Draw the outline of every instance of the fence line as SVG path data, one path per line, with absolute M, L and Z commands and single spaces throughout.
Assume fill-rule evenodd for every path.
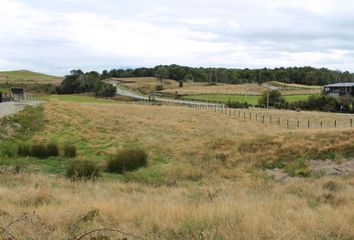
M 216 105 L 194 104 L 190 104 L 187 106 L 200 109 L 211 110 L 215 112 L 219 112 L 225 115 L 236 118 L 241 119 L 248 121 L 254 121 L 265 125 L 276 126 L 291 129 L 311 129 L 334 128 L 353 128 L 353 118 L 349 117 L 343 118 L 342 119 L 338 118 L 330 117 L 327 120 L 325 117 L 317 119 L 300 119 L 293 117 L 280 116 L 276 114 L 268 112 L 269 113 L 265 113 L 261 111 L 253 110 L 238 109 L 228 108 L 222 105 Z

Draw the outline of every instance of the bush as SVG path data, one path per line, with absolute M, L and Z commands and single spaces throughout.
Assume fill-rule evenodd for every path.
M 46 145 L 42 144 L 34 144 L 31 149 L 31 156 L 43 159 L 48 157 L 47 152 Z
M 116 95 L 117 90 L 118 89 L 111 84 L 105 83 L 104 82 L 100 82 L 95 90 L 95 96 L 100 97 L 112 97 Z
M 0 153 L 2 156 L 11 157 L 16 157 L 17 147 L 17 145 L 13 143 L 9 142 L 5 142 L 0 145 Z
M 26 157 L 31 155 L 31 150 L 30 145 L 22 143 L 20 144 L 19 144 L 17 152 L 17 155 L 21 157 Z
M 249 104 L 246 102 L 240 103 L 242 102 L 232 101 L 228 101 L 226 104 L 227 107 L 232 108 L 244 108 L 248 109 L 249 108 Z
M 113 156 L 111 158 L 108 162 L 107 167 L 107 171 L 113 173 L 118 173 L 120 174 L 126 172 L 137 170 L 138 168 L 147 166 L 147 154 L 144 150 L 140 149 L 126 149 L 119 152 L 118 152 Z
M 163 85 L 159 85 L 155 86 L 155 91 L 162 91 L 164 89 Z
M 74 180 L 85 180 L 94 179 L 98 177 L 100 177 L 101 173 L 100 169 L 96 163 L 92 161 L 83 160 L 85 161 L 80 160 L 82 161 L 74 161 L 66 170 L 66 176 L 71 179 Z
M 65 145 L 64 148 L 64 156 L 70 158 L 75 158 L 76 156 L 76 146 L 72 145 Z
M 53 143 L 49 143 L 48 145 L 47 143 L 47 156 L 50 157 L 50 156 L 57 157 L 59 154 L 59 146 L 58 148 L 57 144 Z
M 269 106 L 270 106 L 278 108 L 284 108 L 286 104 L 286 102 L 284 98 L 280 92 L 276 90 L 272 90 L 268 93 L 267 91 L 263 93 L 261 97 L 258 102 L 258 104 L 264 107 L 266 107 L 268 102 Z

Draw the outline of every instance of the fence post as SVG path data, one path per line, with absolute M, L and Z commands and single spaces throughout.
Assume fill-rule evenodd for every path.
M 262 123 L 264 123 L 265 116 L 263 115 Z
M 236 116 L 236 110 L 234 108 L 234 116 Z
M 310 128 L 310 121 L 308 119 L 308 128 Z
M 289 128 L 289 120 L 287 118 L 287 128 Z
M 256 112 L 256 121 L 258 121 L 258 114 Z
M 246 112 L 244 112 L 244 119 L 246 119 Z
M 280 118 L 278 118 L 278 124 L 280 127 Z
M 323 126 L 323 122 L 321 120 L 320 125 L 321 123 L 321 129 Z
M 241 114 L 240 110 L 239 109 L 238 116 L 239 118 Z
M 352 119 L 350 119 L 350 127 L 352 127 L 352 123 L 353 123 Z
M 272 116 L 270 116 L 270 124 L 272 124 Z
M 249 116 L 250 121 L 252 118 L 252 113 L 250 111 Z
M 335 119 L 334 124 L 335 129 L 337 126 L 337 121 Z

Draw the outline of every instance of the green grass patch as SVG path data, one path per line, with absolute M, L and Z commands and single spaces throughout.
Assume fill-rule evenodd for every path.
M 116 103 L 116 101 L 108 99 L 91 97 L 91 96 L 72 95 L 47 95 L 49 96 L 44 96 L 43 99 L 48 100 L 59 100 L 68 102 L 85 103 Z
M 209 101 L 226 103 L 231 101 L 232 102 L 238 102 L 242 103 L 246 102 L 249 104 L 254 105 L 252 104 L 257 105 L 258 101 L 261 97 L 262 96 L 254 96 L 250 95 L 246 97 L 246 95 L 221 94 L 198 94 L 194 95 L 191 95 L 183 96 L 182 99 L 189 100 Z M 285 95 L 283 96 L 287 102 L 291 103 L 297 101 L 303 100 L 307 100 L 309 96 L 314 95 L 312 94 L 296 94 L 294 95 Z
M 18 71 L 0 71 L 0 82 L 19 83 L 29 83 L 44 82 L 48 82 L 48 83 L 57 81 L 61 79 L 60 77 L 39 73 L 24 70 L 20 70 Z
M 315 86 L 299 84 L 291 84 L 275 81 L 270 81 L 269 84 L 271 84 L 271 85 L 280 87 L 296 89 L 320 89 L 323 87 L 319 86 Z

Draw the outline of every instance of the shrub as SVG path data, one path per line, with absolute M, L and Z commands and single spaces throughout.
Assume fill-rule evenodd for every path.
M 43 159 L 47 157 L 48 156 L 47 153 L 46 145 L 42 144 L 34 144 L 33 146 L 32 144 L 31 152 L 31 156 Z
M 155 86 L 155 91 L 162 91 L 164 89 L 163 85 L 159 85 Z
M 249 104 L 246 102 L 240 103 L 242 102 L 234 101 L 228 101 L 226 104 L 227 107 L 232 108 L 244 108 L 248 109 L 249 108 Z
M 21 157 L 26 157 L 31 155 L 31 150 L 30 145 L 22 143 L 20 144 L 19 144 L 17 152 L 17 155 Z
M 71 179 L 74 180 L 85 180 L 94 179 L 98 177 L 100 177 L 101 173 L 100 169 L 96 163 L 92 161 L 84 160 L 79 160 L 72 162 L 72 163 L 66 170 L 66 176 Z
M 306 163 L 306 159 L 303 157 L 302 157 L 298 159 L 297 160 L 290 163 L 285 167 L 285 169 L 288 175 L 292 177 L 298 176 L 301 177 L 306 177 L 310 176 L 311 172 L 308 167 Z
M 0 153 L 2 156 L 11 157 L 16 157 L 17 147 L 17 145 L 10 142 L 5 142 L 0 145 Z
M 76 146 L 72 145 L 65 145 L 64 148 L 64 156 L 70 158 L 75 158 L 76 156 Z
M 278 108 L 282 108 L 285 107 L 286 103 L 286 102 L 282 95 L 279 91 L 275 90 L 272 90 L 268 92 L 267 91 L 263 93 L 261 97 L 258 101 L 258 104 L 264 107 L 266 107 L 268 103 L 270 107 L 271 106 Z
M 143 167 L 147 166 L 147 154 L 144 150 L 140 149 L 126 149 L 116 153 L 116 154 L 112 156 L 107 165 L 107 171 L 113 173 L 118 173 L 120 174 L 126 172 L 133 171 L 141 167 Z
M 59 149 L 57 144 L 53 143 L 49 143 L 48 145 L 47 143 L 47 156 L 50 157 L 50 156 L 57 157 L 59 154 Z

